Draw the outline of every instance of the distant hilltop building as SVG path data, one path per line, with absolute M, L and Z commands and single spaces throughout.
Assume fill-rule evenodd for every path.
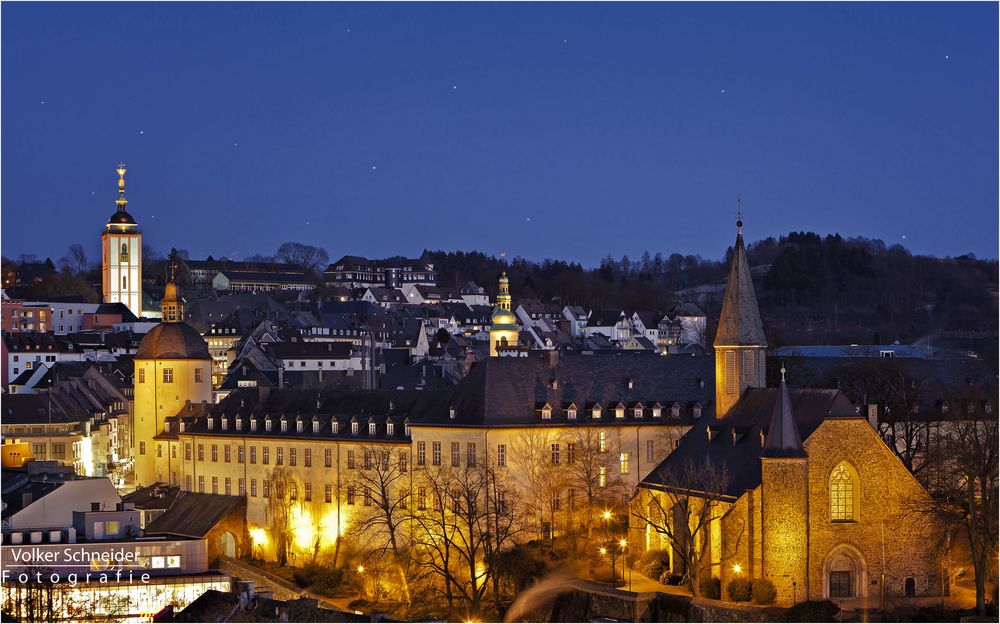
M 410 284 L 433 286 L 437 284 L 437 274 L 432 263 L 417 259 L 400 259 L 372 260 L 357 256 L 345 256 L 327 267 L 323 272 L 325 284 L 353 288 L 385 287 L 396 290 Z
M 102 294 L 105 303 L 124 303 L 135 316 L 142 316 L 142 235 L 135 220 L 126 210 L 128 201 L 125 196 L 125 164 L 121 162 L 116 170 L 119 176 L 118 187 L 117 209 L 109 219 L 101 236 L 102 246 Z

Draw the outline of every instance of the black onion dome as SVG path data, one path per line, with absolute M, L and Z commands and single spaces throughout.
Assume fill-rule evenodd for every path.
M 127 212 L 123 210 L 119 211 L 116 211 L 109 219 L 108 223 L 112 225 L 136 225 L 134 218 Z
M 135 359 L 188 359 L 207 360 L 211 359 L 206 342 L 198 332 L 186 323 L 161 323 L 148 332 L 141 340 Z

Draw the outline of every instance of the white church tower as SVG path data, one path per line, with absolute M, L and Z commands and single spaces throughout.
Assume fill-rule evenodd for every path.
M 102 235 L 102 260 L 103 302 L 108 303 L 122 302 L 138 317 L 142 317 L 142 245 L 141 234 L 135 221 L 126 210 L 125 186 L 124 177 L 126 170 L 124 163 L 120 163 L 117 169 L 119 177 L 118 186 L 117 211 L 111 216 Z

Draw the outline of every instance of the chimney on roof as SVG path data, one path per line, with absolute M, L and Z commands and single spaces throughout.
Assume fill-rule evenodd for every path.
M 559 353 L 558 349 L 553 349 L 548 352 L 548 359 L 549 367 L 553 369 L 558 367 L 559 361 Z
M 278 371 L 278 390 L 284 389 L 284 366 L 279 364 Z

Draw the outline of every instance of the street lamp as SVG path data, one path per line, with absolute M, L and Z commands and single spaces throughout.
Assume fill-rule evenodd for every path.
M 623 565 L 623 581 L 625 580 L 626 566 L 627 565 L 626 548 L 628 544 L 626 538 L 621 538 L 619 541 L 619 545 L 621 549 L 622 553 Z M 628 579 L 629 587 L 629 591 L 632 592 L 632 579 L 631 568 L 629 567 Z
M 741 573 L 742 569 L 741 565 L 738 563 L 734 564 L 733 563 L 732 570 L 733 572 L 738 575 Z

